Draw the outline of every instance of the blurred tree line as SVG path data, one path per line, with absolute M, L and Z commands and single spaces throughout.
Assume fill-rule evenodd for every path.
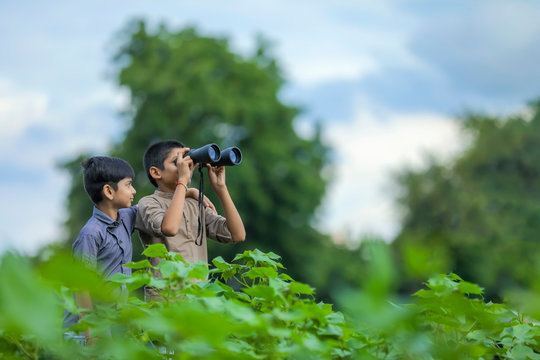
M 452 271 L 466 279 L 486 286 L 486 296 L 498 299 L 509 290 L 531 286 L 538 273 L 540 253 L 540 161 L 540 101 L 531 102 L 527 112 L 505 118 L 471 114 L 464 117 L 462 125 L 465 135 L 469 137 L 469 144 L 463 152 L 449 163 L 432 162 L 427 169 L 420 171 L 405 170 L 396 179 L 401 189 L 399 203 L 404 211 L 401 231 L 393 243 L 404 269 L 403 289 L 412 290 L 427 273 Z
M 131 96 L 131 103 L 124 116 L 130 122 L 124 137 L 112 149 L 108 155 L 126 159 L 135 169 L 136 201 L 155 190 L 147 179 L 142 166 L 142 156 L 146 148 L 153 142 L 166 139 L 177 139 L 193 149 L 208 143 L 217 143 L 222 149 L 236 144 L 244 152 L 242 165 L 227 169 L 227 181 L 230 192 L 244 221 L 248 236 L 245 243 L 232 246 L 209 242 L 209 258 L 220 255 L 229 260 L 238 252 L 255 248 L 280 254 L 288 271 L 300 280 L 314 284 L 322 297 L 328 296 L 332 287 L 341 283 L 340 259 L 350 254 L 347 250 L 336 248 L 328 236 L 322 234 L 312 226 L 313 215 L 323 196 L 328 179 L 323 176 L 323 169 L 331 165 L 329 161 L 330 149 L 321 142 L 319 126 L 311 139 L 298 136 L 293 127 L 294 120 L 300 112 L 300 108 L 283 104 L 278 97 L 284 81 L 277 63 L 268 53 L 268 43 L 260 38 L 253 56 L 241 56 L 232 52 L 227 40 L 202 36 L 193 27 L 174 32 L 163 25 L 154 32 L 149 32 L 143 20 L 130 23 L 121 35 L 123 39 L 114 58 L 119 85 L 128 89 Z M 67 244 L 71 244 L 92 212 L 92 204 L 83 189 L 80 162 L 90 154 L 82 154 L 64 166 L 73 175 L 68 199 Z M 134 256 L 143 252 L 136 233 L 133 237 Z M 205 192 L 219 209 L 219 204 L 209 185 Z M 198 186 L 198 175 L 196 171 L 190 186 Z

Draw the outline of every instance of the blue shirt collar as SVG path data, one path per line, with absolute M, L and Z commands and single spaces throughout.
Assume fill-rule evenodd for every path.
M 119 221 L 116 221 L 111 218 L 106 214 L 100 210 L 95 206 L 94 205 L 93 212 L 93 217 L 110 226 L 115 227 L 119 225 Z

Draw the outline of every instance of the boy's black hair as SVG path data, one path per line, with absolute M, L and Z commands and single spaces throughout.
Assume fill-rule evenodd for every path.
M 114 158 L 103 156 L 94 156 L 83 161 L 81 165 L 83 168 L 83 173 L 84 187 L 89 196 L 94 203 L 97 204 L 103 200 L 102 191 L 104 185 L 108 184 L 113 187 L 114 191 L 118 189 L 117 183 L 125 178 L 134 178 L 134 171 L 130 164 L 124 160 L 118 158 Z
M 156 187 L 158 186 L 155 180 L 150 174 L 150 168 L 153 166 L 158 168 L 162 170 L 164 169 L 164 162 L 172 149 L 179 148 L 184 148 L 185 146 L 181 142 L 174 140 L 165 140 L 153 144 L 148 147 L 144 154 L 143 159 L 143 165 L 148 178 L 151 183 Z

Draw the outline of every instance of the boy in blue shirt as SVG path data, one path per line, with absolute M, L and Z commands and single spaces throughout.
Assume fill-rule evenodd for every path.
M 137 210 L 137 206 L 131 206 L 136 192 L 132 184 L 134 176 L 134 171 L 129 163 L 121 159 L 102 156 L 94 156 L 82 162 L 84 186 L 87 193 L 95 205 L 92 216 L 83 227 L 73 245 L 73 253 L 75 257 L 102 273 L 105 278 L 109 278 L 119 272 L 131 276 L 131 269 L 123 266 L 132 261 L 132 252 L 131 235 L 134 229 Z M 93 304 L 89 294 L 82 292 L 74 295 L 79 308 L 92 309 Z M 84 314 L 77 315 L 65 311 L 64 318 L 64 328 L 68 328 L 75 324 Z M 198 199 L 198 189 L 189 189 L 186 196 Z M 213 205 L 205 196 L 204 205 L 216 211 Z M 77 334 L 68 331 L 65 336 L 78 338 Z M 91 337 L 88 331 L 84 334 L 87 342 Z
M 85 189 L 94 204 L 93 214 L 81 230 L 73 245 L 73 253 L 75 257 L 102 273 L 104 277 L 109 278 L 120 272 L 127 275 L 131 275 L 131 269 L 123 266 L 132 260 L 132 252 L 131 235 L 134 229 L 137 210 L 137 206 L 131 206 L 136 192 L 133 186 L 134 171 L 128 163 L 121 159 L 102 156 L 94 156 L 82 162 L 84 185 Z M 88 293 L 83 292 L 75 295 L 78 308 L 93 309 L 92 301 Z M 64 316 L 64 327 L 67 328 L 75 324 L 84 314 L 77 315 L 66 312 Z M 87 343 L 90 339 L 90 334 L 88 330 L 84 333 Z

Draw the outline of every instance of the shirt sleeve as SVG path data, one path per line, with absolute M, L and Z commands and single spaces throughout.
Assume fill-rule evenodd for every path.
M 165 213 L 165 209 L 159 204 L 159 202 L 151 198 L 143 199 L 139 202 L 138 206 L 138 210 L 136 216 L 136 223 L 135 228 L 141 231 L 152 235 L 155 237 L 162 237 L 161 227 L 163 219 Z
M 73 254 L 75 258 L 90 266 L 95 269 L 97 268 L 97 257 L 99 245 L 99 239 L 95 235 L 91 234 L 79 234 L 73 245 Z
M 129 234 L 132 234 L 135 228 L 138 207 L 139 206 L 135 205 L 128 208 L 121 209 L 118 211 L 122 213 L 122 218 L 123 218 L 128 228 Z
M 232 236 L 227 226 L 226 218 L 217 214 L 209 208 L 205 208 L 205 212 L 206 228 L 207 237 L 218 242 L 225 243 L 232 243 Z

